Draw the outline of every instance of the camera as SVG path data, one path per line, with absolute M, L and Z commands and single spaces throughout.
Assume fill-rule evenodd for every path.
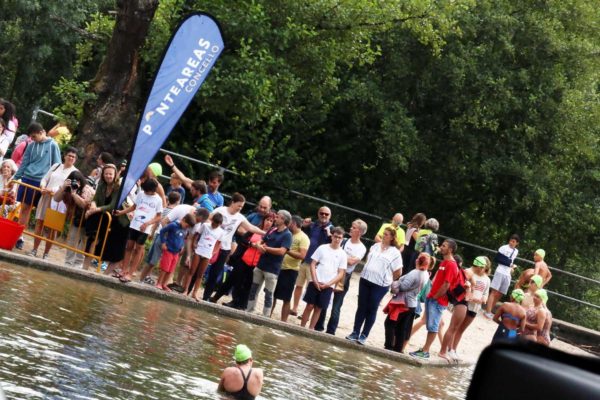
M 73 180 L 70 182 L 70 186 L 69 186 L 65 189 L 67 192 L 76 191 L 80 186 L 79 182 L 77 180 Z

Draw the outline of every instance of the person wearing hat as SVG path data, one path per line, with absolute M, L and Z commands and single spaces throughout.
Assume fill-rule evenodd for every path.
M 525 270 L 520 276 L 516 284 L 515 283 L 515 288 L 520 288 L 524 290 L 528 290 L 528 285 L 533 275 L 538 275 L 542 277 L 542 281 L 538 288 L 542 288 L 548 284 L 552 277 L 552 273 L 550 271 L 548 266 L 544 260 L 546 252 L 542 249 L 537 249 L 534 253 L 533 260 L 534 258 L 534 268 L 530 268 Z
M 537 289 L 533 297 L 534 305 L 526 310 L 526 323 L 522 334 L 524 338 L 534 341 L 537 341 L 539 335 L 543 335 L 543 329 L 545 325 L 547 314 L 545 304 L 548 298 L 546 290 Z
M 525 292 L 524 298 L 521 304 L 521 306 L 527 310 L 535 305 L 533 299 L 535 293 L 539 288 L 540 290 L 543 283 L 543 278 L 539 275 L 532 275 L 528 283 L 527 288 Z
M 535 294 L 534 300 L 539 299 L 543 304 L 544 308 L 546 312 L 546 317 L 543 325 L 541 331 L 538 331 L 537 336 L 537 342 L 546 346 L 549 346 L 551 341 L 550 332 L 553 320 L 551 311 L 547 307 L 548 295 L 546 289 L 538 289 Z
M 485 256 L 479 256 L 474 259 L 471 267 L 464 271 L 471 284 L 467 291 L 466 297 L 467 303 L 467 310 L 465 318 L 455 334 L 451 345 L 451 349 L 448 353 L 451 358 L 455 360 L 459 360 L 456 350 L 464 332 L 471 324 L 477 315 L 483 304 L 486 304 L 491 282 L 488 276 L 492 265 L 491 260 Z
M 541 288 L 545 287 L 548 284 L 552 277 L 552 273 L 550 271 L 548 266 L 544 260 L 546 252 L 542 249 L 537 249 L 534 254 L 534 260 L 535 264 L 534 269 L 534 274 L 539 275 L 544 279 L 540 287 Z
M 162 173 L 162 165 L 156 162 L 148 165 L 147 169 L 143 175 L 140 179 L 140 184 L 146 180 L 152 178 L 158 180 Z M 166 195 L 164 189 L 161 184 L 157 186 L 156 192 L 161 198 L 163 204 L 163 208 L 167 206 L 167 202 Z
M 492 339 L 492 343 L 499 341 L 515 341 L 518 337 L 518 331 L 523 332 L 525 328 L 526 318 L 526 312 L 520 304 L 524 297 L 524 292 L 520 289 L 514 289 L 511 293 L 511 302 L 505 302 L 498 308 L 493 318 L 493 321 L 498 323 L 499 325 Z
M 254 399 L 260 394 L 263 383 L 263 369 L 252 369 L 253 362 L 252 351 L 244 344 L 237 345 L 234 353 L 234 357 L 236 365 L 233 367 L 227 367 L 222 373 L 218 387 L 218 391 L 226 393 L 236 399 Z

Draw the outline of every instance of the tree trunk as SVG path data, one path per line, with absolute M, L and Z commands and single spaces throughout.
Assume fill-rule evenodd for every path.
M 139 74 L 140 53 L 158 4 L 158 0 L 117 0 L 117 16 L 115 25 L 105 58 L 90 86 L 90 90 L 98 96 L 96 100 L 85 105 L 82 120 L 79 125 L 77 147 L 84 150 L 83 168 L 85 173 L 100 152 L 107 151 L 120 160 L 126 156 L 130 149 L 134 136 L 141 105 Z

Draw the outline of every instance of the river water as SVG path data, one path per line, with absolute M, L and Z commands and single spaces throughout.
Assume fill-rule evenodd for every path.
M 256 367 L 264 368 L 265 381 L 261 397 L 272 399 L 463 399 L 472 372 L 470 368 L 441 369 L 437 368 L 419 368 L 383 359 L 290 334 L 163 301 L 125 293 L 96 284 L 63 277 L 56 274 L 0 262 L 0 384 L 7 398 L 94 399 L 158 399 L 225 398 L 215 392 L 222 368 L 232 365 L 232 353 L 236 344 L 245 343 L 252 349 Z

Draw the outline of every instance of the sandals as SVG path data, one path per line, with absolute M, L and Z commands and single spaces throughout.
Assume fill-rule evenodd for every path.
M 118 268 L 114 270 L 111 276 L 117 278 L 119 278 L 119 280 L 122 276 L 121 271 L 122 273 L 122 270 Z

